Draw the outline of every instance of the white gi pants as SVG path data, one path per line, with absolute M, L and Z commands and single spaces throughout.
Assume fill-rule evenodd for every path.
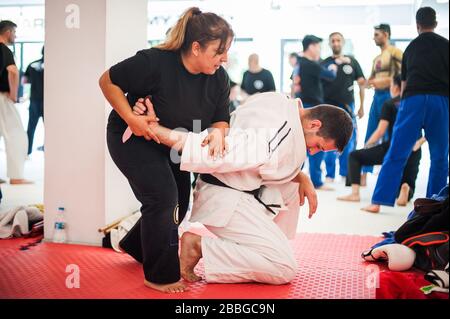
M 219 238 L 202 237 L 202 250 L 206 281 L 210 283 L 230 283 L 257 282 L 269 284 L 286 284 L 295 278 L 297 265 L 291 245 L 286 236 L 274 222 L 272 214 L 266 210 L 264 206 L 256 201 L 252 196 L 242 196 L 228 224 L 224 227 L 204 226 Z
M 27 155 L 28 139 L 20 118 L 20 116 L 13 102 L 4 93 L 0 93 L 0 136 L 3 136 L 5 143 L 7 159 L 7 177 L 11 179 L 22 179 L 24 176 L 24 167 Z

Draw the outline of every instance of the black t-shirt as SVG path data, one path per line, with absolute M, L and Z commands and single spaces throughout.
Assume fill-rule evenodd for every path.
M 8 72 L 6 68 L 11 65 L 15 65 L 14 57 L 11 51 L 5 44 L 1 43 L 0 44 L 0 92 L 9 92 L 10 90 L 8 76 Z
M 364 78 L 363 72 L 358 62 L 355 58 L 348 56 L 351 60 L 350 64 L 346 63 L 343 63 L 339 65 L 335 62 L 335 58 L 331 57 L 326 58 L 322 63 L 323 66 L 327 67 L 331 64 L 336 64 L 338 67 L 336 78 L 334 81 L 323 81 L 324 97 L 325 102 L 333 105 L 346 104 L 348 105 L 354 103 L 354 82 L 360 78 Z
M 428 32 L 420 35 L 410 43 L 404 53 L 402 63 L 402 80 L 406 82 L 406 87 L 403 96 L 404 97 L 420 94 L 432 94 L 449 96 L 449 41 L 443 37 L 433 32 Z
M 395 97 L 395 98 L 387 100 L 383 105 L 381 112 L 380 119 L 385 120 L 389 122 L 388 131 L 389 138 L 390 137 L 392 137 L 393 128 L 395 123 L 399 105 L 400 105 L 400 97 Z
M 44 76 L 44 63 L 43 59 L 41 59 L 31 63 L 27 68 L 25 74 L 24 74 L 27 78 L 29 83 L 31 83 L 31 93 L 30 100 L 38 100 L 42 101 L 43 99 Z
M 325 80 L 329 81 L 334 79 L 336 75 L 322 66 L 319 62 L 313 61 L 303 57 L 300 57 L 293 73 L 294 90 L 295 96 L 301 98 L 304 104 L 315 105 L 323 103 L 323 89 L 321 81 Z
M 212 75 L 189 73 L 182 63 L 180 53 L 153 48 L 140 51 L 134 56 L 123 61 L 111 67 L 109 72 L 112 83 L 118 86 L 126 93 L 130 106 L 134 105 L 137 99 L 151 95 L 156 114 L 160 120 L 160 124 L 171 129 L 182 128 L 193 131 L 193 120 L 201 120 L 201 130 L 207 129 L 213 123 L 222 121 L 229 122 L 229 98 L 230 92 L 229 79 L 225 70 L 221 67 Z M 110 115 L 108 125 L 108 130 L 116 132 L 123 132 L 126 127 L 126 124 L 113 109 Z
M 249 71 L 244 71 L 241 87 L 247 94 L 252 95 L 256 93 L 261 93 L 265 92 L 276 91 L 274 80 L 271 72 L 263 68 L 259 73 L 253 73 Z

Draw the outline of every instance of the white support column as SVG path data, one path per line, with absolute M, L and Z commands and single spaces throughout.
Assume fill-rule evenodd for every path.
M 124 1 L 120 0 L 46 0 L 45 79 L 45 112 L 46 138 L 44 198 L 45 210 L 45 239 L 51 240 L 53 233 L 53 224 L 57 207 L 62 206 L 66 209 L 68 242 L 100 245 L 102 236 L 97 232 L 98 228 L 139 208 L 139 204 L 135 199 L 126 180 L 111 161 L 106 145 L 106 123 L 111 107 L 106 103 L 98 85 L 99 76 L 109 67 L 147 47 L 147 0 Z

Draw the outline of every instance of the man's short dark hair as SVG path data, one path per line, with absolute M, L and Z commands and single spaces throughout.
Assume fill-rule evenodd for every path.
M 376 30 L 379 30 L 387 33 L 389 38 L 391 37 L 391 30 L 390 25 L 385 23 L 381 23 L 381 24 L 374 26 L 375 31 Z
M 401 89 L 401 84 L 402 80 L 401 78 L 401 74 L 398 74 L 394 76 L 393 79 L 393 84 L 400 87 Z
M 1 21 L 0 22 L 0 35 L 4 34 L 4 33 L 17 27 L 17 26 L 14 22 L 7 20 L 3 20 Z
M 417 11 L 416 16 L 416 23 L 422 27 L 428 28 L 432 28 L 436 26 L 436 12 L 433 8 L 429 7 L 422 7 Z
M 335 35 L 339 35 L 342 39 L 345 39 L 342 33 L 340 32 L 333 32 L 329 35 L 329 39 Z
M 323 104 L 307 109 L 309 112 L 308 119 L 316 119 L 321 121 L 322 125 L 318 133 L 318 135 L 326 139 L 330 139 L 335 141 L 335 144 L 339 152 L 342 152 L 352 136 L 353 130 L 353 123 L 349 114 L 341 108 L 335 106 Z
M 318 37 L 314 35 L 305 35 L 305 36 L 302 41 L 303 49 L 303 51 L 306 51 L 310 45 L 318 43 L 320 43 L 324 40 L 323 39 Z

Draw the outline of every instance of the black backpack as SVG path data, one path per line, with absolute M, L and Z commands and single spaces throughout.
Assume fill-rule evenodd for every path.
M 395 233 L 395 241 L 409 247 L 416 252 L 416 258 L 414 266 L 424 271 L 435 270 L 443 270 L 449 261 L 449 200 L 447 195 L 444 201 L 439 201 L 431 199 L 417 199 L 414 203 L 414 215 L 399 228 Z

